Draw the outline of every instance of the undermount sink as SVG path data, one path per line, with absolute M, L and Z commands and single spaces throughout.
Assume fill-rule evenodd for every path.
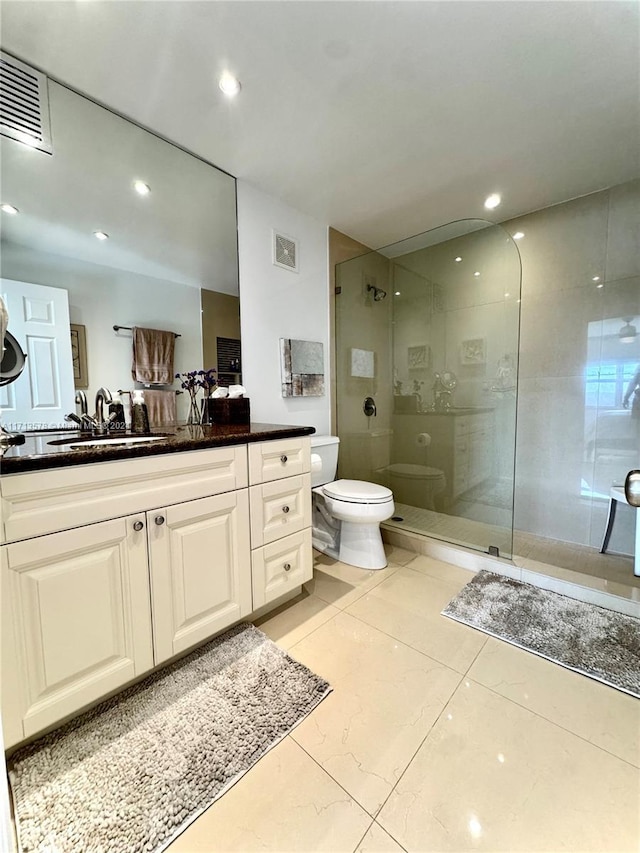
M 48 442 L 51 445 L 64 445 L 73 450 L 77 450 L 91 447 L 124 446 L 152 442 L 165 439 L 168 436 L 160 435 L 136 436 L 130 435 L 128 436 L 111 436 L 65 439 Z

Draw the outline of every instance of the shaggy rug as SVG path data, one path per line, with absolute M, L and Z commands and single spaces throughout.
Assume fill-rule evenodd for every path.
M 10 778 L 21 851 L 32 853 L 150 853 L 164 849 L 176 836 L 302 720 L 332 690 L 327 683 L 285 653 L 253 625 L 243 624 L 235 628 L 14 754 L 10 762 Z
M 487 571 L 480 571 L 442 611 L 444 615 L 628 693 L 640 699 L 640 620 L 591 604 L 580 601 Z

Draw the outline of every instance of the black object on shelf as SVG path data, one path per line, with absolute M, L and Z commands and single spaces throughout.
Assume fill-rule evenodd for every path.
M 235 398 L 224 397 L 222 398 L 210 398 L 208 401 L 210 422 L 214 424 L 229 425 L 245 425 L 250 423 L 250 399 L 245 397 Z

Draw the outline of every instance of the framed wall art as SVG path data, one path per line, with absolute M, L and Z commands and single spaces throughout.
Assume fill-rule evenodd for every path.
M 87 389 L 89 385 L 88 378 L 86 335 L 86 326 L 77 324 L 70 324 L 70 329 L 72 356 L 74 383 L 75 389 Z

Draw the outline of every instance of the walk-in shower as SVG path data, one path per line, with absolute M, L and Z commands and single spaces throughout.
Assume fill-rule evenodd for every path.
M 394 489 L 397 517 L 385 526 L 516 558 L 516 564 L 541 575 L 555 565 L 563 579 L 637 599 L 640 580 L 633 572 L 640 561 L 640 515 L 623 499 L 625 475 L 640 467 L 640 263 L 636 225 L 640 215 L 640 181 L 634 181 L 519 217 L 503 227 L 479 220 L 463 220 L 336 265 L 335 301 L 337 429 L 342 441 L 339 476 L 378 481 Z M 375 301 L 371 287 L 388 292 L 387 299 Z M 433 549 L 425 540 L 418 548 Z
M 481 220 L 463 220 L 339 264 L 336 270 L 337 420 L 341 440 L 340 477 L 375 481 L 393 489 L 397 513 L 388 525 L 508 557 L 513 553 L 513 499 L 521 263 L 516 245 L 505 229 Z

